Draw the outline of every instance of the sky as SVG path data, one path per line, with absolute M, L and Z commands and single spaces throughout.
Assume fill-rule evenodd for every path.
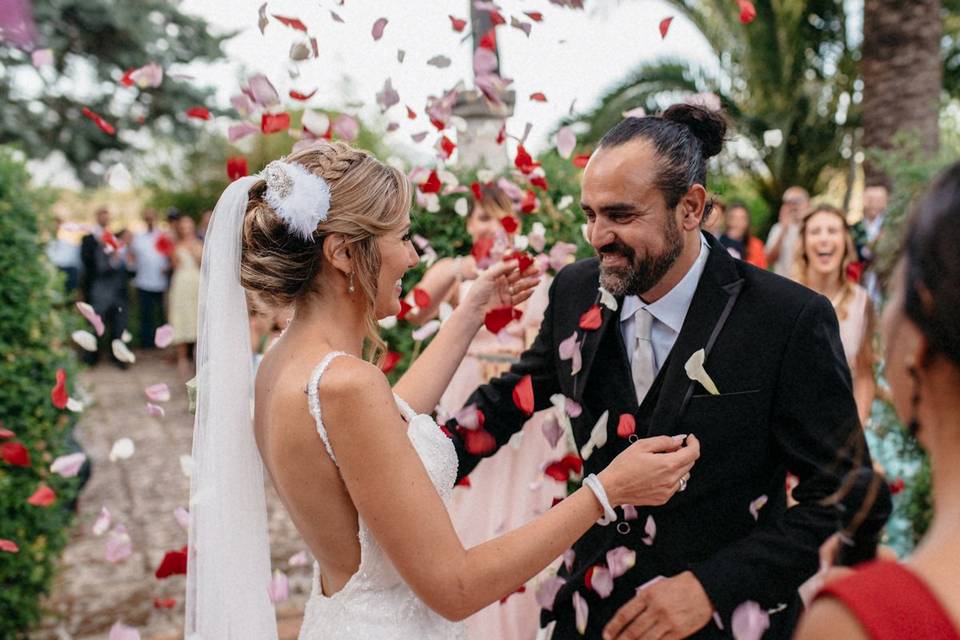
M 291 88 L 304 93 L 319 89 L 306 106 L 345 109 L 382 130 L 393 120 L 401 127 L 386 138 L 394 148 L 429 152 L 438 137 L 433 129 L 421 144 L 412 143 L 411 135 L 431 128 L 421 112 L 429 95 L 439 95 L 462 79 L 472 85 L 472 52 L 468 27 L 462 35 L 453 31 L 448 15 L 469 19 L 468 0 L 358 0 L 307 2 L 300 0 L 269 0 L 266 13 L 300 18 L 318 40 L 320 57 L 293 64 L 287 56 L 292 43 L 304 40 L 302 34 L 272 19 L 262 36 L 257 26 L 258 9 L 263 0 L 182 0 L 181 10 L 205 18 L 217 32 L 239 32 L 225 44 L 226 60 L 215 64 L 192 63 L 179 70 L 217 88 L 217 103 L 227 107 L 231 95 L 237 92 L 242 78 L 253 73 L 264 73 L 285 97 Z M 586 10 L 563 9 L 545 0 L 500 0 L 501 13 L 531 22 L 522 12 L 539 11 L 544 15 L 541 23 L 532 22 L 530 36 L 506 24 L 498 29 L 502 76 L 513 79 L 518 101 L 514 115 L 508 122 L 508 133 L 521 136 L 527 123 L 533 124 L 527 146 L 536 153 L 553 144 L 549 134 L 572 107 L 581 112 L 596 104 L 601 96 L 643 62 L 663 56 L 681 57 L 705 65 L 712 64 L 712 55 L 704 39 L 688 21 L 677 15 L 665 39 L 659 33 L 659 21 L 677 12 L 660 0 L 586 0 Z M 400 96 L 400 103 L 381 115 L 375 96 L 389 77 Z M 370 29 L 381 16 L 389 20 L 380 41 L 374 41 Z M 451 64 L 442 70 L 426 63 L 436 55 L 449 57 Z M 415 121 L 407 119 L 404 104 L 421 114 Z M 532 92 L 543 92 L 546 103 L 529 100 Z M 334 10 L 344 22 L 335 22 L 329 11 Z M 398 59 L 398 49 L 405 52 L 402 64 Z M 289 106 L 301 106 L 288 98 Z M 225 129 L 230 122 L 217 123 Z M 289 77 L 292 69 L 299 77 Z

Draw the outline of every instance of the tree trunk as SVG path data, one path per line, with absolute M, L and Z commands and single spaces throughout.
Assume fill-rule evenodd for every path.
M 863 93 L 863 144 L 866 149 L 891 149 L 895 135 L 902 132 L 915 136 L 922 150 L 933 152 L 937 150 L 939 142 L 938 129 L 939 104 L 942 90 L 942 63 L 940 53 L 942 30 L 941 0 L 866 0 L 864 12 L 862 61 Z M 865 167 L 868 181 L 885 178 L 882 170 L 868 162 Z

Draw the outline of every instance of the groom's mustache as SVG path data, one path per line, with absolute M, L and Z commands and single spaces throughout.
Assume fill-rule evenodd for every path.
M 630 247 L 618 242 L 612 242 L 603 246 L 598 250 L 598 254 L 602 256 L 606 254 L 619 255 L 631 261 L 635 258 L 635 251 Z

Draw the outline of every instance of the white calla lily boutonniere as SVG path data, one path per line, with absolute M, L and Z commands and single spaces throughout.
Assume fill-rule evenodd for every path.
M 699 383 L 712 395 L 719 395 L 719 392 L 715 384 L 705 370 L 704 365 L 706 355 L 704 349 L 700 349 L 691 355 L 685 365 L 685 370 L 688 378 Z
M 614 295 L 601 286 L 599 289 L 600 295 L 600 304 L 615 312 L 618 310 L 618 303 Z

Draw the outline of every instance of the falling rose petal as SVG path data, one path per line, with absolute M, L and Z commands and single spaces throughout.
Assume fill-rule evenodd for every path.
M 278 92 L 268 78 L 262 74 L 256 74 L 247 79 L 247 90 L 252 100 L 261 107 L 268 108 L 279 104 L 280 100 Z
M 556 242 L 551 248 L 549 253 L 550 263 L 550 267 L 557 272 L 565 266 L 574 262 L 577 248 L 575 244 L 564 242 Z
M 564 396 L 564 410 L 566 414 L 573 418 L 578 418 L 582 411 L 582 406 L 572 399 L 568 397 Z
M 441 69 L 449 67 L 451 63 L 451 59 L 449 57 L 442 55 L 438 55 L 429 59 L 426 64 Z
M 563 436 L 563 429 L 555 415 L 551 411 L 541 423 L 541 430 L 544 436 L 551 448 L 555 448 Z
M 753 516 L 754 520 L 758 520 L 759 516 L 759 512 L 768 501 L 768 496 L 764 494 L 755 499 L 750 503 L 749 508 L 749 513 Z
M 332 124 L 333 133 L 342 139 L 349 142 L 356 139 L 359 131 L 359 126 L 356 120 L 352 117 L 346 114 L 339 114 L 334 120 Z
M 528 38 L 530 34 L 532 27 L 531 23 L 520 20 L 514 16 L 511 16 L 511 27 L 519 30 L 523 32 Z
M 606 561 L 612 578 L 615 579 L 623 575 L 636 565 L 636 551 L 623 546 L 620 546 L 610 550 L 606 554 Z
M 273 14 L 273 18 L 286 26 L 299 31 L 307 32 L 307 27 L 302 21 L 297 18 L 286 17 L 275 14 Z
M 258 8 L 258 27 L 262 35 L 264 35 L 266 26 L 270 23 L 267 17 L 266 12 L 267 3 L 265 2 Z
M 81 111 L 83 115 L 95 123 L 97 127 L 101 129 L 105 133 L 109 135 L 114 135 L 116 131 L 115 127 L 110 124 L 101 116 L 87 107 L 83 107 Z
M 87 319 L 93 327 L 97 336 L 102 336 L 105 328 L 102 319 L 95 311 L 91 305 L 83 302 L 77 302 L 76 305 L 82 316 Z
M 44 483 L 40 483 L 39 485 L 32 495 L 28 498 L 27 503 L 33 506 L 44 507 L 52 505 L 56 499 L 56 495 L 54 491 Z
M 177 507 L 173 513 L 175 519 L 180 527 L 185 531 L 189 531 L 190 521 L 190 513 L 184 507 Z
M 287 562 L 289 567 L 306 566 L 309 562 L 308 555 L 306 551 L 300 551 L 289 558 Z
M 156 579 L 164 579 L 172 575 L 185 575 L 187 570 L 187 547 L 183 547 L 182 549 L 174 551 L 167 551 L 155 572 Z
M 560 156 L 565 159 L 568 159 L 572 153 L 576 145 L 576 137 L 571 127 L 563 126 L 557 132 L 555 138 L 555 145 Z
M 331 17 L 334 21 L 342 24 L 344 21 L 337 13 L 331 10 L 330 11 Z
M 661 20 L 659 24 L 659 29 L 662 40 L 666 37 L 672 22 L 674 16 L 670 16 Z
M 576 628 L 581 635 L 585 635 L 589 612 L 589 608 L 588 604 L 578 591 L 574 591 L 572 598 L 572 602 L 575 613 Z
M 249 171 L 246 157 L 242 156 L 237 156 L 233 157 L 228 157 L 226 161 L 226 171 L 228 179 L 232 182 L 249 174 Z M 173 331 L 171 326 L 169 333 L 169 338 L 162 347 L 155 339 L 156 346 L 162 348 L 169 345 L 172 341 L 173 335 Z M 163 325 L 168 327 L 170 325 Z
M 106 561 L 113 563 L 118 563 L 124 561 L 132 554 L 133 550 L 132 540 L 123 525 L 118 524 L 108 534 L 106 540 L 105 557 Z
M 576 331 L 558 345 L 559 358 L 563 361 L 572 359 L 572 364 L 571 375 L 575 375 L 581 370 L 582 364 L 582 360 L 580 344 L 577 340 L 578 336 Z
M 525 175 L 530 174 L 535 168 L 540 166 L 540 164 L 533 161 L 531 157 L 522 144 L 517 146 L 517 151 L 514 163 L 517 168 Z
M 622 508 L 624 515 L 624 520 L 630 521 L 635 520 L 639 517 L 638 512 L 635 506 L 631 505 L 623 505 Z
M 398 92 L 393 88 L 391 78 L 387 78 L 384 82 L 382 90 L 376 94 L 376 101 L 380 108 L 382 113 L 386 111 L 392 106 L 399 103 L 400 99 Z
M 200 106 L 193 106 L 195 107 L 188 108 L 185 112 L 188 118 L 198 119 L 203 120 L 210 120 L 211 116 L 210 112 L 207 108 Z
M 154 339 L 155 347 L 164 348 L 171 344 L 174 336 L 174 328 L 169 324 L 164 324 L 156 329 Z
M 578 168 L 585 168 L 591 156 L 590 152 L 583 154 L 579 154 L 573 157 L 571 161 L 574 166 Z
M 458 18 L 452 15 L 448 15 L 449 19 L 450 19 L 452 28 L 456 33 L 462 33 L 468 21 Z
M 602 317 L 600 305 L 594 304 L 583 314 L 581 315 L 578 326 L 582 329 L 587 330 L 596 330 L 602 325 Z
M 491 433 L 483 429 L 478 429 L 474 430 L 463 430 L 465 448 L 471 455 L 483 455 L 494 450 L 496 446 L 496 441 Z
M 542 102 L 547 102 L 547 98 L 543 92 L 535 92 L 530 94 L 529 98 L 531 101 Z
M 321 136 L 325 134 L 330 127 L 330 121 L 328 116 L 324 113 L 310 110 L 306 110 L 303 114 L 301 121 L 302 126 L 308 131 L 316 136 Z
M 72 333 L 71 337 L 75 343 L 85 350 L 91 352 L 97 352 L 97 340 L 95 336 L 89 332 L 84 330 L 79 330 Z
M 451 416 L 459 426 L 469 430 L 475 430 L 482 426 L 480 419 L 480 413 L 478 412 L 476 404 L 470 404 L 460 409 Z
M 431 302 L 431 298 L 428 292 L 421 288 L 415 287 L 412 292 L 414 301 L 417 307 L 426 308 L 430 306 Z
M 160 598 L 158 597 L 154 599 L 154 607 L 157 609 L 171 609 L 175 607 L 177 602 L 176 598 Z
M 433 193 L 438 193 L 442 186 L 437 171 L 432 170 L 425 181 L 419 185 L 419 191 L 426 194 Z
M 171 394 L 168 385 L 165 383 L 158 383 L 144 388 L 144 391 L 148 399 L 153 402 L 166 402 L 170 400 Z
M 53 406 L 58 409 L 62 409 L 66 408 L 69 398 L 66 388 L 66 372 L 62 367 L 57 369 L 55 376 L 55 385 L 51 392 L 51 399 Z
M 421 342 L 433 336 L 439 329 L 441 324 L 439 320 L 435 319 L 426 323 L 421 327 L 414 331 L 413 331 L 411 335 L 415 341 Z
M 527 11 L 523 13 L 536 22 L 540 22 L 543 20 L 543 16 L 541 12 L 537 11 Z
M 605 410 L 591 431 L 590 437 L 580 451 L 580 457 L 584 460 L 588 459 L 595 449 L 603 448 L 607 441 L 607 423 L 609 415 L 609 410 Z
M 533 213 L 539 206 L 539 201 L 536 197 L 536 195 L 533 191 L 528 189 L 525 192 L 521 201 L 520 207 L 522 213 L 527 214 Z
M 590 576 L 590 587 L 603 599 L 609 597 L 613 590 L 613 578 L 609 569 L 602 566 L 595 566 Z
M 272 603 L 277 604 L 287 600 L 289 596 L 289 583 L 288 578 L 280 569 L 275 569 L 271 580 L 267 589 L 269 597 Z
M 402 64 L 404 61 L 406 52 L 402 49 L 398 49 L 397 54 L 397 58 L 398 62 Z
M 101 507 L 100 512 L 92 527 L 92 533 L 98 537 L 104 534 L 110 527 L 112 517 L 110 511 L 105 507 Z
M 522 311 L 509 306 L 494 309 L 486 313 L 484 320 L 484 324 L 488 331 L 492 333 L 497 334 L 513 320 L 519 320 L 522 316 Z
M 388 22 L 388 18 L 378 18 L 375 22 L 372 28 L 371 33 L 374 41 L 378 41 L 382 36 L 385 28 Z
M 141 636 L 138 630 L 132 627 L 127 626 L 118 621 L 111 628 L 107 640 L 141 640 Z
M 113 443 L 109 456 L 109 460 L 112 462 L 128 459 L 135 453 L 135 446 L 133 441 L 129 438 L 121 438 Z
M 536 601 L 541 608 L 551 612 L 557 594 L 566 582 L 563 578 L 555 575 L 543 580 L 538 587 L 535 593 Z
M 261 117 L 261 129 L 262 133 L 267 134 L 275 133 L 281 131 L 287 130 L 290 125 L 290 115 L 284 111 L 279 113 L 263 113 Z
M 18 553 L 19 549 L 18 545 L 14 541 L 7 539 L 0 539 L 0 550 L 9 553 Z
M 387 351 L 384 355 L 381 361 L 380 366 L 381 371 L 385 374 L 389 373 L 394 370 L 401 360 L 402 356 L 399 352 L 393 351 Z
M 5 462 L 13 466 L 26 467 L 30 467 L 30 459 L 29 452 L 23 444 L 18 442 L 5 442 L 0 445 L 0 457 Z
M 631 414 L 625 413 L 620 415 L 617 428 L 617 435 L 622 438 L 626 439 L 635 434 L 636 430 L 636 424 L 635 417 Z
M 756 10 L 752 2 L 748 0 L 737 0 L 740 11 L 739 19 L 742 24 L 750 24 L 756 17 Z
M 289 96 L 293 99 L 300 101 L 306 101 L 313 97 L 317 92 L 319 88 L 314 88 L 311 92 L 304 93 L 291 89 L 289 92 Z
M 642 542 L 646 545 L 651 546 L 653 543 L 656 536 L 656 524 L 652 515 L 649 515 L 645 523 L 644 530 L 645 535 L 642 539 Z
M 533 414 L 535 405 L 532 383 L 532 376 L 528 374 L 521 378 L 514 388 L 512 394 L 514 405 L 528 416 Z
M 147 402 L 146 407 L 147 412 L 151 417 L 160 418 L 165 418 L 165 411 L 163 407 L 152 403 Z
M 50 471 L 66 478 L 75 477 L 79 472 L 87 458 L 85 454 L 81 452 L 75 453 L 57 457 L 50 466 Z
M 731 617 L 731 629 L 733 636 L 736 640 L 759 640 L 769 626 L 769 615 L 756 601 L 747 601 L 736 607 Z
M 131 364 L 135 363 L 136 359 L 135 355 L 130 350 L 122 340 L 114 339 L 111 343 L 111 349 L 115 358 L 121 362 Z
M 573 571 L 573 564 L 576 557 L 575 551 L 572 548 L 565 551 L 562 556 L 563 563 L 568 573 Z

